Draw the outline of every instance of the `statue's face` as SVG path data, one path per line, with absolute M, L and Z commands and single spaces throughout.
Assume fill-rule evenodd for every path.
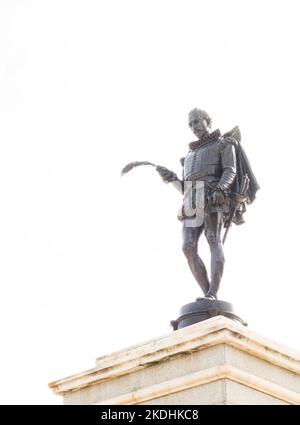
M 203 134 L 207 133 L 208 131 L 208 127 L 207 122 L 201 113 L 202 112 L 194 111 L 189 115 L 189 126 L 195 135 L 199 138 L 201 138 Z

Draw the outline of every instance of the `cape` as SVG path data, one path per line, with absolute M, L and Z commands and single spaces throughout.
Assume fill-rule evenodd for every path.
M 249 185 L 248 189 L 245 194 L 245 196 L 247 199 L 247 203 L 250 204 L 255 200 L 257 190 L 261 188 L 260 187 L 254 174 L 247 156 L 246 153 L 241 144 L 241 135 L 238 125 L 230 131 L 224 134 L 223 138 L 234 145 L 236 150 L 237 172 L 236 177 L 231 187 L 232 192 L 240 193 L 241 185 L 243 177 L 247 174 L 249 179 Z

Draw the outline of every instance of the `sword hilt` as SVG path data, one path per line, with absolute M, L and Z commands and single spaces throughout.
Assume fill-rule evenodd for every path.
M 234 194 L 234 208 L 231 214 L 224 234 L 222 242 L 224 244 L 230 227 L 232 223 L 234 217 L 237 210 L 240 205 L 241 204 L 246 201 L 246 199 L 245 195 L 249 187 L 250 180 L 247 174 L 245 174 L 242 179 L 240 192 Z

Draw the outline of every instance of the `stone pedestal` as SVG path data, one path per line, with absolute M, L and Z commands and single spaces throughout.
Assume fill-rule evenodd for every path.
M 240 323 L 223 316 L 218 316 L 192 325 L 163 336 L 97 359 L 94 368 L 76 375 L 53 382 L 49 386 L 56 394 L 64 396 L 64 404 L 99 404 L 128 405 L 132 404 L 161 405 L 175 404 L 180 405 L 190 404 L 194 405 L 289 404 L 300 404 L 300 353 L 268 340 L 254 333 Z

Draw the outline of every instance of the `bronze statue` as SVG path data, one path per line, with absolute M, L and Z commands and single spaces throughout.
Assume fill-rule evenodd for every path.
M 206 112 L 195 108 L 188 114 L 188 124 L 198 140 L 189 143 L 189 150 L 185 158 L 180 159 L 183 169 L 182 180 L 173 172 L 164 167 L 148 162 L 136 162 L 129 164 L 122 170 L 122 175 L 138 165 L 151 165 L 155 167 L 164 182 L 173 184 L 183 195 L 183 204 L 178 217 L 182 222 L 183 251 L 186 257 L 192 273 L 207 299 L 216 301 L 224 266 L 224 257 L 223 246 L 229 229 L 232 223 L 240 224 L 244 222 L 243 214 L 246 210 L 246 204 L 252 203 L 259 187 L 246 155 L 241 145 L 241 135 L 238 127 L 223 135 L 218 129 L 211 132 L 212 120 Z M 198 253 L 198 244 L 199 238 L 204 231 L 211 253 L 211 274 L 209 279 L 205 265 Z M 225 232 L 222 240 L 221 233 L 225 227 Z

